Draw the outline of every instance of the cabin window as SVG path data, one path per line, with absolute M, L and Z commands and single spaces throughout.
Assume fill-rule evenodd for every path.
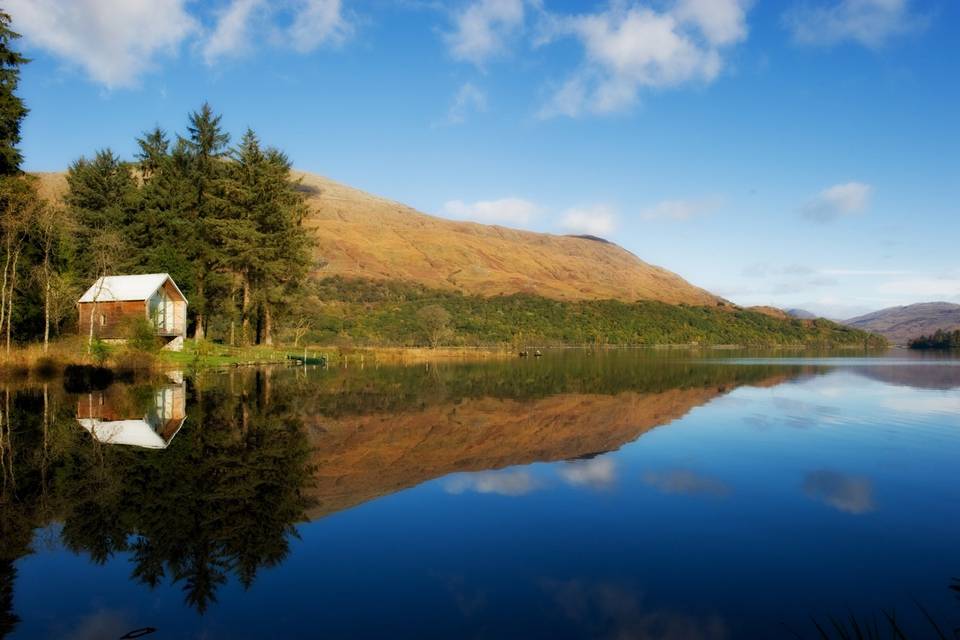
M 101 327 L 105 325 L 105 321 L 106 319 L 104 314 L 100 314 L 99 317 L 99 322 Z

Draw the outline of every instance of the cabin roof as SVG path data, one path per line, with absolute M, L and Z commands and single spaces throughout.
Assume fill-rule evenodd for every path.
M 98 279 L 83 295 L 78 302 L 82 303 L 132 301 L 147 301 L 168 279 L 181 297 L 186 300 L 179 288 L 168 273 L 157 273 L 155 274 L 106 276 Z

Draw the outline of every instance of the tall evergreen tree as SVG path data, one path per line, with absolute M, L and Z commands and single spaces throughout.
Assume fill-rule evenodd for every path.
M 139 149 L 137 153 L 138 167 L 144 179 L 148 180 L 159 171 L 169 152 L 170 141 L 165 131 L 158 126 L 151 130 L 144 133 L 142 137 L 137 139 Z
M 146 271 L 169 273 L 188 295 L 193 293 L 195 270 L 189 255 L 182 248 L 192 244 L 195 191 L 191 172 L 192 162 L 184 144 L 179 141 L 170 152 L 165 133 L 157 129 L 138 140 L 141 150 L 138 156 L 144 182 L 140 191 L 139 208 L 129 232 L 137 249 L 138 267 Z
M 226 171 L 224 159 L 228 152 L 229 134 L 222 129 L 221 122 L 222 116 L 214 114 L 209 104 L 205 103 L 200 110 L 189 115 L 188 136 L 180 138 L 190 160 L 192 185 L 194 189 L 191 217 L 192 234 L 183 247 L 184 252 L 194 266 L 194 288 L 192 306 L 195 311 L 195 338 L 201 340 L 205 337 L 207 315 L 211 305 L 207 298 L 210 276 L 220 263 L 220 248 L 211 232 L 209 222 L 216 217 L 217 209 L 222 204 L 217 195 Z
M 65 200 L 78 224 L 73 269 L 85 279 L 102 275 L 103 265 L 98 265 L 91 255 L 91 250 L 100 244 L 99 240 L 109 234 L 112 250 L 116 250 L 118 240 L 126 245 L 130 244 L 128 236 L 137 206 L 138 195 L 137 184 L 129 164 L 121 160 L 109 149 L 98 151 L 92 160 L 81 158 L 73 163 L 68 170 L 67 179 L 69 190 Z M 122 249 L 114 255 L 110 269 L 120 271 L 131 267 L 136 257 L 128 249 Z
M 224 206 L 220 209 L 221 214 L 212 227 L 220 239 L 224 254 L 224 266 L 239 279 L 242 296 L 241 308 L 242 336 L 245 343 L 252 338 L 251 324 L 255 313 L 262 320 L 258 338 L 265 343 L 272 342 L 273 322 L 276 311 L 290 287 L 298 285 L 306 275 L 309 258 L 309 240 L 300 227 L 305 211 L 303 200 L 292 177 L 289 160 L 281 153 L 273 149 L 263 149 L 253 130 L 248 130 L 232 153 L 229 177 L 224 184 Z
M 20 79 L 20 67 L 30 61 L 11 47 L 13 42 L 21 36 L 11 29 L 11 16 L 0 9 L 0 177 L 19 174 L 22 161 L 22 155 L 18 147 L 21 137 L 21 124 L 28 111 L 22 99 L 15 94 Z

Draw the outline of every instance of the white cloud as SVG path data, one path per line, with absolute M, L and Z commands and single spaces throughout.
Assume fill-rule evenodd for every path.
M 877 286 L 877 291 L 884 294 L 903 296 L 907 299 L 915 301 L 933 298 L 954 298 L 960 296 L 960 278 L 954 277 L 915 277 L 894 280 L 882 283 Z
M 587 460 L 578 460 L 565 463 L 558 471 L 559 475 L 569 484 L 575 486 L 585 486 L 597 489 L 608 488 L 616 482 L 616 467 L 612 458 L 603 457 Z
M 927 23 L 926 19 L 911 12 L 909 0 L 834 0 L 824 3 L 804 4 L 784 14 L 785 22 L 797 43 L 815 45 L 830 45 L 845 41 L 852 41 L 871 48 L 881 47 L 892 37 L 922 29 Z
M 540 486 L 529 472 L 522 470 L 490 471 L 472 473 L 466 473 L 455 476 L 446 482 L 444 486 L 446 492 L 459 495 L 470 491 L 483 494 L 495 494 L 509 496 L 521 496 L 537 490 Z
M 455 59 L 480 65 L 489 60 L 506 54 L 509 42 L 522 30 L 525 15 L 524 0 L 474 0 L 454 15 L 454 30 L 444 35 L 451 54 Z
M 186 0 L 73 0 L 7 0 L 4 7 L 13 17 L 16 28 L 33 45 L 47 50 L 59 57 L 81 67 L 91 79 L 110 88 L 136 86 L 142 75 L 156 67 L 161 56 L 175 56 L 185 39 L 198 30 L 198 24 L 186 11 Z
M 913 272 L 909 270 L 889 269 L 823 269 L 819 273 L 832 276 L 849 276 L 853 277 L 864 276 L 868 277 L 879 276 L 892 276 L 907 275 Z
M 824 190 L 804 206 L 802 210 L 803 215 L 810 219 L 822 222 L 833 220 L 839 217 L 863 212 L 868 206 L 873 189 L 870 185 L 858 182 L 851 182 L 832 186 Z
M 470 82 L 466 82 L 460 87 L 455 95 L 447 115 L 447 124 L 460 124 L 464 122 L 470 113 L 487 111 L 487 96 L 483 91 Z
M 665 219 L 669 220 L 682 221 L 688 220 L 698 215 L 706 213 L 716 208 L 719 204 L 716 199 L 708 199 L 704 200 L 665 200 L 640 212 L 641 219 L 650 220 Z
M 616 225 L 616 213 L 612 208 L 606 205 L 594 205 L 589 207 L 577 208 L 572 208 L 565 211 L 560 223 L 563 228 L 570 232 L 587 234 L 595 236 L 603 236 L 612 232 Z
M 468 203 L 460 200 L 449 201 L 444 204 L 444 212 L 451 217 L 471 220 L 484 223 L 499 223 L 519 225 L 526 225 L 537 215 L 541 212 L 540 207 L 531 201 L 515 197 L 509 197 L 501 199 Z
M 223 57 L 234 56 L 247 52 L 251 47 L 250 23 L 255 14 L 265 8 L 264 0 L 235 0 L 219 12 L 215 28 L 202 47 L 202 53 L 206 64 L 211 65 Z
M 748 2 L 708 0 L 681 0 L 677 4 L 674 13 L 679 20 L 695 24 L 711 44 L 718 45 L 724 45 L 738 42 L 746 38 L 747 34 L 745 19 L 745 12 L 749 5 Z
M 544 41 L 566 36 L 576 38 L 584 48 L 585 59 L 580 69 L 563 82 L 539 112 L 541 117 L 565 116 L 574 117 L 586 113 L 605 114 L 625 110 L 635 104 L 642 88 L 668 88 L 690 83 L 711 83 L 723 69 L 722 51 L 746 38 L 747 32 L 746 22 L 747 0 L 681 0 L 662 12 L 637 4 L 615 2 L 605 11 L 577 16 L 552 18 L 552 32 Z
M 353 26 L 344 18 L 341 0 L 298 0 L 294 6 L 293 21 L 288 30 L 288 34 L 292 48 L 299 52 L 304 53 L 311 51 L 324 44 L 339 45 L 353 33 Z

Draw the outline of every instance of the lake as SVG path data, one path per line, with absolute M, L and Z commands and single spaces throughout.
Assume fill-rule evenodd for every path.
M 799 638 L 839 637 L 829 622 L 888 625 L 888 613 L 909 638 L 935 637 L 928 615 L 951 637 L 960 622 L 960 367 L 958 359 L 897 352 L 878 357 L 772 357 L 762 354 L 617 351 L 594 353 L 572 351 L 501 362 L 400 367 L 239 369 L 184 379 L 175 374 L 155 384 L 81 388 L 56 379 L 44 384 L 8 383 L 1 394 L 0 636 L 15 638 L 676 638 Z

